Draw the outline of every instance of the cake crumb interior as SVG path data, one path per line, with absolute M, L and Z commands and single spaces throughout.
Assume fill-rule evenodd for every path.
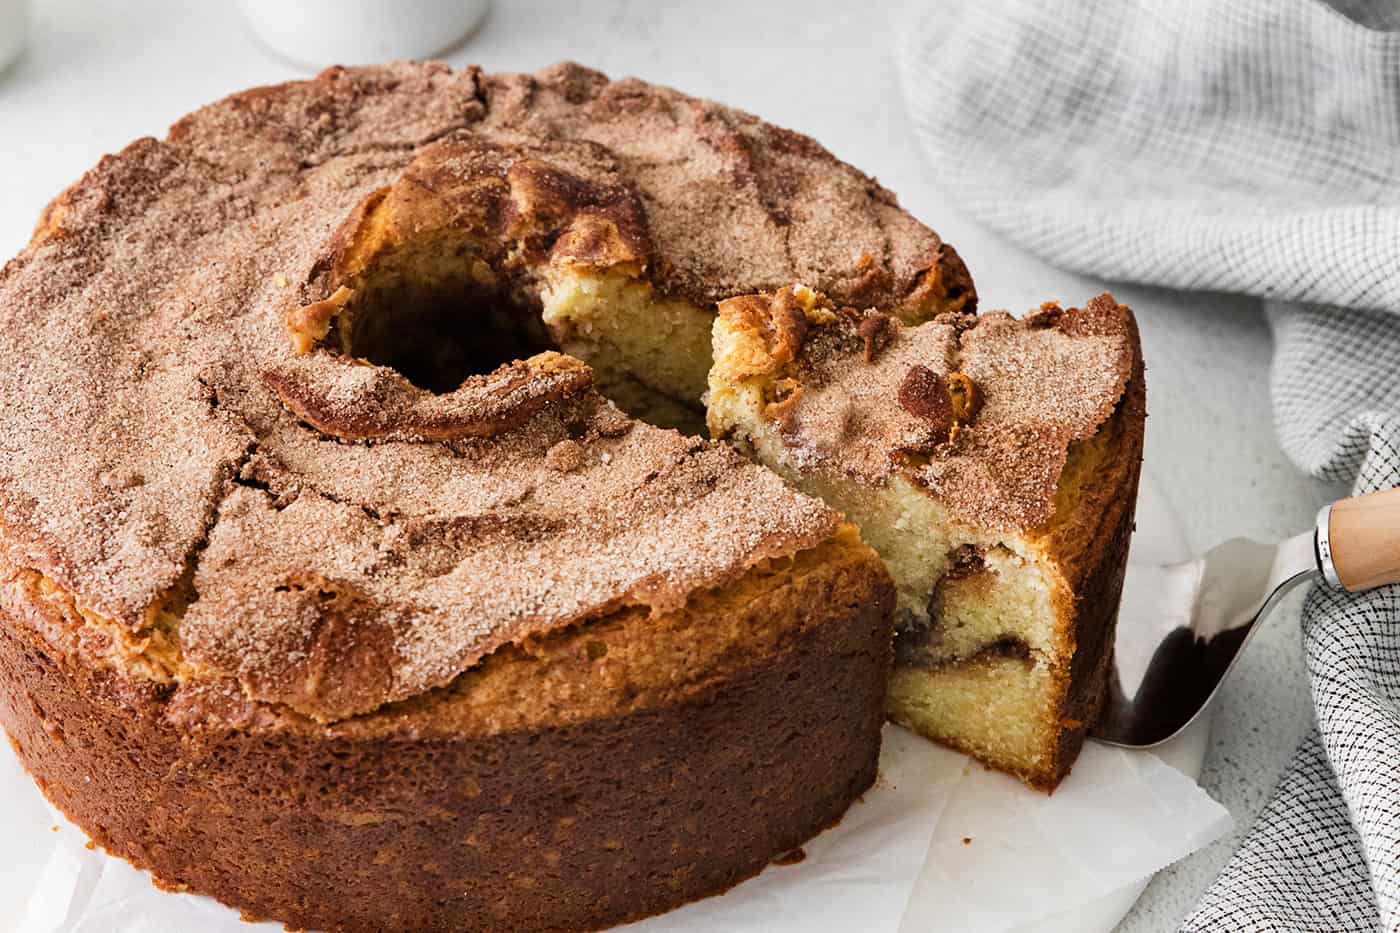
M 782 371 L 752 362 L 753 339 L 738 315 L 721 315 L 713 327 L 717 361 L 710 379 L 709 422 L 715 436 L 724 437 L 797 488 L 843 512 L 881 556 L 897 587 L 895 665 L 886 705 L 892 719 L 994 765 L 1044 785 L 1053 784 L 1061 725 L 1057 718 L 1076 648 L 1068 619 L 1075 602 L 1074 587 L 1062 572 L 1069 555 L 1064 540 L 1090 540 L 1093 535 L 1059 533 L 1081 513 L 1078 504 L 1096 499 L 1101 478 L 1110 474 L 1123 422 L 1121 408 L 1090 437 L 1071 443 L 1057 488 L 1052 516 L 1044 526 L 1021 531 L 975 522 L 956 512 L 904 473 L 892 472 L 881 482 L 871 482 L 842 470 L 840 464 L 817 459 L 799 443 L 789 443 L 772 399 L 780 397 Z

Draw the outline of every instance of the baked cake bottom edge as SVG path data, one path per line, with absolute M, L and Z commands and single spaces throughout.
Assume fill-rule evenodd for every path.
M 848 527 L 825 545 L 693 602 L 690 617 L 652 619 L 643 611 L 586 624 L 483 664 L 472 690 L 444 690 L 338 724 L 322 725 L 284 710 L 243 706 L 220 687 L 157 682 L 93 660 L 73 638 L 82 621 L 63 617 L 50 599 L 8 608 L 0 628 L 0 719 L 19 757 L 50 801 L 108 851 L 152 872 L 161 887 L 209 894 L 252 919 L 275 918 L 294 927 L 330 930 L 597 929 L 648 916 L 727 889 L 836 822 L 875 779 L 883 714 L 883 684 L 890 662 L 892 589 L 878 560 Z M 686 632 L 720 631 L 729 639 L 680 685 L 625 667 L 640 644 L 679 645 Z M 534 684 L 534 725 L 481 708 L 483 696 L 506 702 L 521 684 Z M 607 695 L 611 708 L 574 715 L 551 708 L 588 693 Z

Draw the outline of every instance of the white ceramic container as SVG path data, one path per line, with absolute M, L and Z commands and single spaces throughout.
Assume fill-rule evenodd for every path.
M 458 45 L 480 22 L 488 9 L 488 0 L 240 0 L 241 10 L 251 30 L 266 47 L 278 55 L 304 67 L 316 70 L 332 65 L 357 65 L 395 60 L 432 58 Z
M 27 43 L 30 29 L 30 0 L 0 0 L 0 70 L 4 69 L 17 58 Z

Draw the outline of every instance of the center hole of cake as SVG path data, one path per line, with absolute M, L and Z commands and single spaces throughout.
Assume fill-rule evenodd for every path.
M 505 364 L 554 348 L 537 310 L 523 307 L 502 289 L 461 277 L 395 276 L 361 291 L 351 318 L 348 349 L 355 356 L 394 369 L 418 387 L 440 394 L 454 391 L 470 376 L 492 372 Z
M 492 373 L 503 365 L 554 349 L 580 358 L 593 368 L 595 388 L 629 414 L 648 423 L 698 436 L 706 433 L 703 407 L 697 403 L 704 376 L 698 380 L 692 398 L 679 398 L 650 387 L 657 373 L 675 365 L 679 355 L 709 363 L 709 318 L 705 318 L 701 343 L 674 340 L 663 313 L 622 289 L 567 287 L 543 295 L 492 267 L 469 246 L 431 239 L 380 257 L 373 270 L 358 279 L 351 302 L 335 322 L 336 340 L 342 352 L 397 371 L 416 387 L 438 394 L 452 393 L 470 376 Z M 631 344 L 622 349 L 594 334 L 596 320 L 575 321 L 562 314 L 547 325 L 544 303 L 553 300 L 556 307 L 588 304 L 581 295 L 598 305 L 592 315 L 632 324 Z

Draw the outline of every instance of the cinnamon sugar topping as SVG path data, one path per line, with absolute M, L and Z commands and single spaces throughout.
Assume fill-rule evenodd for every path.
M 814 546 L 833 532 L 837 516 L 721 446 L 635 424 L 592 391 L 586 366 L 546 355 L 481 375 L 440 396 L 414 388 L 395 371 L 345 360 L 327 340 L 356 293 L 334 274 L 357 256 L 364 223 L 405 218 L 511 245 L 471 273 L 488 288 L 540 266 L 622 269 L 663 297 L 712 303 L 801 281 L 844 305 L 875 306 L 910 321 L 976 302 L 958 255 L 901 209 L 889 192 L 802 136 L 677 92 L 564 64 L 533 75 L 491 75 L 434 64 L 329 70 L 314 80 L 240 93 L 183 118 L 164 140 L 142 139 L 102 162 L 54 203 L 30 246 L 0 271 L 0 420 L 0 523 L 7 560 L 53 579 L 84 609 L 138 632 L 169 624 L 191 669 L 238 678 L 246 695 L 333 720 L 444 683 L 498 647 L 634 603 L 662 611 L 763 561 Z M 909 426 L 827 414 L 843 404 L 859 416 L 866 395 L 840 401 L 817 381 L 788 392 L 796 437 L 830 419 L 845 433 L 888 432 L 888 450 Z M 903 375 L 914 361 L 948 372 L 938 346 L 909 353 L 870 326 L 869 398 L 892 398 L 886 368 Z M 775 351 L 822 344 L 796 290 L 771 331 Z M 955 329 L 930 325 L 952 343 Z
M 888 321 L 889 339 L 876 358 L 867 362 L 865 349 L 872 313 L 841 314 L 812 327 L 790 362 L 767 368 L 788 399 L 776 416 L 771 404 L 766 415 L 778 424 L 790 462 L 801 470 L 830 469 L 868 483 L 883 483 L 896 472 L 927 488 L 967 520 L 988 527 L 1030 529 L 1049 519 L 1070 444 L 1091 436 L 1115 409 L 1138 358 L 1136 328 L 1129 310 L 1103 294 L 1080 309 L 1046 305 L 1022 321 L 998 311 L 979 316 L 947 314 L 915 327 Z M 731 328 L 745 333 L 762 325 L 762 296 L 751 296 L 722 304 L 721 313 Z M 760 359 L 749 368 L 755 373 L 766 371 Z
M 546 463 L 552 468 L 561 472 L 568 473 L 580 468 L 584 461 L 584 448 L 574 440 L 563 440 L 548 449 L 546 456 Z
M 952 429 L 955 421 L 955 413 L 948 382 L 942 375 L 933 372 L 923 365 L 915 364 L 909 368 L 898 389 L 897 400 L 905 411 L 928 424 L 934 433 L 947 436 Z
M 892 334 L 891 320 L 890 316 L 877 312 L 866 315 L 861 319 L 857 329 L 863 343 L 863 359 L 867 364 L 874 363 L 880 350 L 889 342 Z

